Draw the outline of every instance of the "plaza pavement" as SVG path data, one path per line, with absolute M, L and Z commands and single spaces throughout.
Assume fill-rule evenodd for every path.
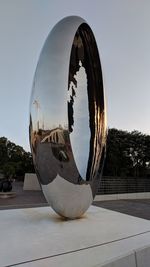
M 46 206 L 48 205 L 46 200 L 42 192 L 43 191 L 32 191 L 28 190 L 24 191 L 23 188 L 23 182 L 14 182 L 12 192 L 16 192 L 16 196 L 12 198 L 0 198 L 0 210 L 4 209 L 8 209 L 25 208 Z
M 13 185 L 13 189 L 16 193 L 16 197 L 6 199 L 0 198 L 0 210 L 5 209 L 9 209 L 37 207 L 48 206 L 47 202 L 42 192 L 43 191 L 24 191 L 23 188 L 23 183 L 21 182 L 15 182 Z M 150 199 L 135 199 L 131 200 L 127 199 L 129 200 L 122 200 L 100 201 L 95 201 L 94 200 L 93 205 L 107 209 L 108 209 L 122 213 L 145 219 L 150 220 Z

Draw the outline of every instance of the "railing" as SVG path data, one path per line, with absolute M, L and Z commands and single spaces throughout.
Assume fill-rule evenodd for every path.
M 148 177 L 119 177 L 103 176 L 100 183 L 97 194 L 103 195 L 104 194 L 115 194 L 130 193 L 149 192 L 150 192 L 150 178 Z

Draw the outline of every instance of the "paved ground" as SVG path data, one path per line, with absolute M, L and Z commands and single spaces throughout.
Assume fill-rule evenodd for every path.
M 13 187 L 12 191 L 16 192 L 16 197 L 4 199 L 2 198 L 0 198 L 0 209 L 7 209 L 20 208 L 33 207 L 37 207 L 44 206 L 48 205 L 46 200 L 42 192 L 43 191 L 30 191 L 28 190 L 24 191 L 23 188 L 23 183 L 21 182 L 15 182 L 14 184 L 13 182 Z
M 123 213 L 137 217 L 139 217 L 145 219 L 150 220 L 150 199 L 139 199 L 135 200 L 122 200 L 104 201 L 96 201 L 92 204 L 106 209 L 108 209 L 122 213 Z
M 15 182 L 13 185 L 13 189 L 16 193 L 16 197 L 13 198 L 3 199 L 0 198 L 0 209 L 5 209 L 22 208 L 35 207 L 46 206 L 48 205 L 46 200 L 42 192 L 43 191 L 24 191 L 23 188 L 23 183 L 21 182 Z M 96 201 L 92 204 L 103 208 L 104 208 L 112 210 L 123 213 L 134 216 L 150 220 L 150 199 L 141 199 L 137 200 L 123 200 L 103 201 Z

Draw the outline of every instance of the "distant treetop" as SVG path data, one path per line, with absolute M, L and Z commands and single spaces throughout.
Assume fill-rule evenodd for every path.
M 120 130 L 113 128 L 112 128 L 108 130 L 107 147 L 106 159 L 104 169 L 104 175 L 117 176 L 149 176 L 150 172 L 150 135 L 147 135 L 135 130 L 131 132 Z
M 23 179 L 25 173 L 28 172 L 35 172 L 32 160 L 32 156 L 30 152 L 26 152 L 21 146 L 15 144 L 10 141 L 5 137 L 1 137 L 0 140 L 0 172 L 4 173 L 5 177 L 11 177 Z

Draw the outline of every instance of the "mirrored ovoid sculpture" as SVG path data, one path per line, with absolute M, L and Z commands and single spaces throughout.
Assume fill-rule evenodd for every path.
M 86 211 L 92 202 L 95 196 L 102 172 L 105 154 L 106 134 L 106 117 L 103 82 L 101 66 L 96 42 L 92 30 L 81 17 L 71 16 L 60 21 L 51 31 L 43 47 L 36 69 L 33 85 L 30 104 L 30 125 L 29 129 L 30 135 L 30 143 L 35 169 L 44 194 L 51 207 L 60 215 L 71 219 L 78 218 Z

